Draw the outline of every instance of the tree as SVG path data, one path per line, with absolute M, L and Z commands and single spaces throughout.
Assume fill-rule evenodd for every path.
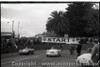
M 75 3 L 70 3 L 68 6 L 70 7 L 66 8 L 66 12 L 58 11 L 60 12 L 54 11 L 51 13 L 51 17 L 49 17 L 47 22 L 46 27 L 47 31 L 52 33 L 52 32 L 59 36 L 64 36 L 64 34 L 67 34 L 72 37 L 76 37 L 79 36 L 77 37 L 81 36 L 82 37 L 87 36 L 91 37 L 89 36 L 98 36 L 99 34 L 99 11 L 100 10 L 96 9 L 93 8 L 94 4 L 95 3 L 88 3 L 79 2 Z
M 52 33 L 52 32 L 59 36 L 64 36 L 64 34 L 67 34 L 69 30 L 68 27 L 69 29 L 68 21 L 64 16 L 64 12 L 60 11 L 59 12 L 55 11 L 54 10 L 51 14 L 51 18 L 50 16 L 47 21 L 46 28 L 47 31 Z
M 91 8 L 93 7 L 93 3 L 86 3 L 80 2 L 82 3 L 78 2 L 77 3 L 73 3 L 69 4 L 69 7 L 65 9 L 67 10 L 66 13 L 66 18 L 68 18 L 70 26 L 69 29 L 70 29 L 69 36 L 91 36 L 95 34 L 97 34 L 98 30 L 95 29 L 98 29 L 98 25 L 97 27 L 98 23 L 98 12 L 96 11 L 95 13 L 95 9 Z
M 97 9 L 92 9 L 88 11 L 86 16 L 83 16 L 86 17 L 87 16 L 89 18 L 84 18 L 87 22 L 87 24 L 85 28 L 85 31 L 89 37 L 90 35 L 95 36 L 99 36 L 99 10 Z

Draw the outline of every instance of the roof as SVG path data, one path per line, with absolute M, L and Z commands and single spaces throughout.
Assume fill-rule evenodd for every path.
M 12 36 L 12 32 L 1 32 L 1 36 Z

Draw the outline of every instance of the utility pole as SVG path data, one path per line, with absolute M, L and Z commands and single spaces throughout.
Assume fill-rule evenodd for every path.
M 20 22 L 18 22 L 18 38 L 20 38 L 19 29 Z
M 15 38 L 13 37 L 15 37 L 14 26 L 14 21 L 12 21 L 12 37 L 11 35 L 12 45 L 14 45 L 17 49 L 18 47 L 15 42 Z M 7 23 L 9 23 L 8 21 Z
M 12 34 L 14 31 L 14 21 L 12 21 Z

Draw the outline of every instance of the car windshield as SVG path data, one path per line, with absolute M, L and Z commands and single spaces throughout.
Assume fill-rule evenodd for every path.
M 51 47 L 51 49 L 56 49 L 53 47 Z
M 28 47 L 24 48 L 27 49 L 28 49 Z
M 49 49 L 60 49 L 60 46 L 53 46 Z

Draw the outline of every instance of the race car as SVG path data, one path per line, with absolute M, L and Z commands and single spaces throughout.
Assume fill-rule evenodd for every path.
M 46 55 L 47 57 L 52 56 L 61 56 L 61 49 L 57 49 L 53 47 L 50 49 L 46 50 Z
M 34 49 L 28 48 L 26 46 L 26 48 L 19 50 L 19 53 L 20 55 L 25 54 L 34 54 Z
M 93 66 L 93 61 L 91 59 L 91 53 L 85 53 L 77 57 L 76 62 L 78 66 Z

